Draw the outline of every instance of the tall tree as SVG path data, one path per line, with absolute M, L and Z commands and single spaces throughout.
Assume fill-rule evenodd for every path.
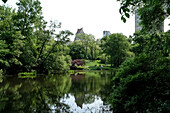
M 16 11 L 11 8 L 3 6 L 1 6 L 0 9 L 0 36 L 1 48 L 1 52 L 3 52 L 3 54 L 0 58 L 2 63 L 0 68 L 7 72 L 16 72 L 18 69 L 22 64 L 19 58 L 20 57 L 22 53 L 22 49 L 24 45 L 23 36 L 22 36 L 20 31 L 17 30 L 15 24 L 14 25 L 15 19 L 12 18 L 16 15 Z
M 91 34 L 89 34 L 89 44 L 88 42 L 90 51 L 91 56 L 91 60 L 94 60 L 94 56 L 95 44 L 95 37 Z
M 133 55 L 129 50 L 130 48 L 130 44 L 127 39 L 126 36 L 125 36 L 122 34 L 116 33 L 118 34 L 111 34 L 111 35 L 107 37 L 103 37 L 102 39 L 102 43 L 101 47 L 102 45 L 103 52 L 110 56 L 111 60 L 110 58 L 111 62 L 111 66 L 117 67 L 124 61 L 129 57 L 132 55 Z
M 94 45 L 95 44 L 91 42 L 94 42 L 95 39 L 93 35 L 91 34 L 81 33 L 83 34 L 79 34 L 77 37 L 81 40 L 82 44 L 82 46 L 84 46 L 85 47 L 84 58 L 85 59 L 89 58 L 88 57 L 88 50 L 90 47 L 90 53 L 92 58 L 93 54 L 93 51 L 92 50 Z M 91 44 L 92 44 L 92 45 L 91 46 Z
M 84 46 L 83 46 L 81 41 L 80 40 L 76 40 L 78 41 L 75 41 L 68 45 L 68 46 L 70 49 L 70 53 L 69 53 L 73 60 L 76 59 L 83 59 L 84 57 L 85 52 L 84 54 L 85 50 L 84 52 Z
M 61 23 L 51 22 L 49 27 L 43 18 L 42 13 L 42 7 L 40 6 L 40 2 L 37 0 L 21 0 L 17 3 L 18 7 L 18 10 L 16 11 L 11 8 L 7 7 L 4 6 L 0 7 L 0 43 L 1 47 L 0 56 L 0 69 L 3 69 L 4 72 L 9 72 L 5 74 L 12 74 L 25 71 L 29 71 L 36 70 L 41 73 L 48 72 L 53 69 L 57 69 L 58 70 L 60 69 L 64 71 L 69 69 L 70 58 L 68 55 L 68 47 L 65 46 L 66 42 L 68 42 L 68 37 L 72 34 L 70 31 L 66 30 L 67 31 L 62 31 L 58 34 L 57 35 L 55 31 L 59 26 L 60 28 Z

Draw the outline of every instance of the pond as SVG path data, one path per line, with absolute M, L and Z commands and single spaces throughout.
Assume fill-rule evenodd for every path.
M 0 112 L 9 113 L 30 113 L 34 112 L 45 113 L 71 112 L 76 113 L 91 113 L 106 112 L 110 113 L 110 106 L 107 101 L 107 99 L 110 89 L 111 89 L 110 84 L 111 79 L 115 72 L 107 71 L 78 71 L 73 74 L 57 75 L 42 75 L 35 78 L 26 78 L 10 77 L 6 77 L 0 85 Z

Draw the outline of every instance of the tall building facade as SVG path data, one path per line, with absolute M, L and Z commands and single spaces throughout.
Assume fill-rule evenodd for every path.
M 137 15 L 137 12 L 135 15 L 135 32 L 138 31 L 139 31 L 143 28 L 139 25 L 140 21 L 140 17 L 141 16 Z
M 81 29 L 78 29 L 75 36 L 74 41 L 79 40 L 79 38 L 77 36 L 80 34 L 84 33 L 83 28 L 79 28 Z
M 103 37 L 111 35 L 110 31 L 103 31 Z

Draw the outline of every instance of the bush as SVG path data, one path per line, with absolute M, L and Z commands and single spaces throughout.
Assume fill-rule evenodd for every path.
M 79 66 L 83 66 L 85 64 L 84 60 L 80 59 L 75 59 L 77 60 L 74 60 L 71 62 L 72 66 L 77 66 L 75 65 Z
M 169 112 L 170 110 L 170 98 L 169 100 L 170 88 L 170 57 L 165 57 L 155 58 L 144 54 L 137 57 L 124 63 L 123 64 L 113 79 L 113 90 L 111 95 L 110 98 L 114 113 L 115 112 L 161 112 L 159 113 L 165 112 Z
M 143 41 L 147 44 L 144 44 L 146 45 L 141 47 L 142 51 L 140 51 L 136 57 L 123 63 L 113 79 L 112 83 L 113 87 L 112 92 L 110 96 L 110 100 L 113 110 L 113 112 L 122 112 L 120 113 L 127 112 L 137 112 L 141 113 L 145 112 L 152 113 L 150 112 L 157 113 L 165 113 L 170 112 L 170 100 L 169 96 L 170 92 L 170 57 L 169 50 L 170 46 L 169 41 L 169 34 L 166 33 L 161 36 L 162 35 L 153 34 L 146 37 L 146 40 Z
M 66 72 L 70 69 L 71 59 L 72 58 L 68 55 L 64 56 L 64 55 L 57 56 L 53 55 L 52 54 L 50 58 L 49 56 L 49 58 L 45 63 L 45 70 L 49 71 L 54 73 L 55 71 L 55 73 Z

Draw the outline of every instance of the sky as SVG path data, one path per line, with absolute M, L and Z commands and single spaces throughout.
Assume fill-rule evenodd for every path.
M 104 30 L 109 31 L 112 33 L 122 33 L 127 36 L 132 35 L 135 31 L 135 22 L 134 15 L 131 15 L 130 19 L 127 19 L 127 23 L 123 23 L 121 20 L 121 16 L 119 13 L 120 3 L 115 0 L 40 0 L 42 8 L 43 15 L 45 20 L 48 22 L 51 20 L 55 20 L 60 22 L 62 23 L 61 28 L 57 31 L 64 30 L 69 30 L 74 34 L 77 32 L 77 29 L 82 28 L 85 33 L 94 35 L 96 39 L 104 37 L 103 36 L 103 32 Z M 7 5 L 14 7 L 16 7 L 15 3 L 19 0 L 8 0 L 6 4 Z M 169 30 L 168 24 L 166 19 L 165 23 L 165 30 L 166 32 L 168 28 Z M 73 41 L 75 36 L 75 34 L 69 38 Z M 0 1 L 0 6 L 4 3 Z

